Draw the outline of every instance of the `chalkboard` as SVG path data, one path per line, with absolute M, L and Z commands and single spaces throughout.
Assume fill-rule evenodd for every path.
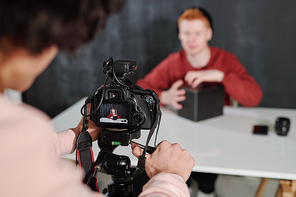
M 264 107 L 287 108 L 296 108 L 296 64 L 296 33 L 296 25 L 294 21 L 296 17 L 296 1 L 288 0 L 279 2 L 275 0 L 263 0 L 259 1 L 253 0 L 246 1 L 240 0 L 202 0 L 198 1 L 188 0 L 177 1 L 167 0 L 127 0 L 123 9 L 118 13 L 110 17 L 103 32 L 92 41 L 78 50 L 77 57 L 65 52 L 60 51 L 51 64 L 36 80 L 30 89 L 24 93 L 24 101 L 42 110 L 50 116 L 53 117 L 80 99 L 95 92 L 98 87 L 102 85 L 105 77 L 102 71 L 102 62 L 112 55 L 115 60 L 123 59 L 137 61 L 138 67 L 137 72 L 127 77 L 135 83 L 137 79 L 142 78 L 170 53 L 175 52 L 181 49 L 176 30 L 176 22 L 179 15 L 184 8 L 191 6 L 200 6 L 206 8 L 213 16 L 215 32 L 210 44 L 227 50 L 235 54 L 246 68 L 251 76 L 253 76 L 262 88 L 264 96 L 260 106 Z

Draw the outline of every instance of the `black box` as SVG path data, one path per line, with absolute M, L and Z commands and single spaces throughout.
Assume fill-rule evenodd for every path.
M 224 97 L 225 99 L 224 91 L 224 87 L 221 85 L 218 86 L 202 87 L 194 89 L 189 87 L 182 87 L 179 89 L 185 89 L 186 91 L 186 100 L 182 102 L 179 103 L 183 105 L 183 108 L 180 110 L 178 110 L 178 115 L 191 120 L 196 121 L 204 120 L 209 118 L 218 116 L 223 115 Z

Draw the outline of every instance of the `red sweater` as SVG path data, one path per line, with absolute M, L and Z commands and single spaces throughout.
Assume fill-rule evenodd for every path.
M 120 117 L 116 112 L 115 114 L 111 113 L 106 117 L 109 119 L 111 119 L 111 116 L 117 116 L 118 119 L 120 119 Z
M 224 78 L 222 82 L 225 89 L 225 104 L 228 105 L 230 104 L 230 95 L 242 105 L 247 106 L 255 106 L 259 105 L 263 95 L 260 87 L 253 77 L 249 76 L 247 71 L 239 61 L 234 54 L 218 48 L 214 47 L 210 47 L 211 53 L 211 57 L 208 64 L 204 67 L 199 69 L 193 68 L 188 61 L 184 50 L 171 54 L 165 59 L 161 62 L 149 73 L 144 78 L 137 81 L 137 85 L 141 86 L 144 89 L 152 89 L 160 96 L 161 92 L 170 88 L 173 83 L 180 79 L 184 80 L 185 75 L 190 71 L 206 70 L 213 69 L 218 69 L 224 73 Z

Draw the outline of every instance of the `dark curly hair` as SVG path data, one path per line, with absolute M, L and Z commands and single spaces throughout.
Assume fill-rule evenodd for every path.
M 0 40 L 7 39 L 15 46 L 21 46 L 26 48 L 33 53 L 39 53 L 44 49 L 54 44 L 58 46 L 60 50 L 65 50 L 70 52 L 74 52 L 80 46 L 92 40 L 96 33 L 100 32 L 103 28 L 109 15 L 120 10 L 124 4 L 124 0 L 0 0 Z

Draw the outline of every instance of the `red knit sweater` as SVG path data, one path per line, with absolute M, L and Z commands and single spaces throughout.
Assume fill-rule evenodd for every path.
M 242 105 L 247 106 L 255 106 L 259 105 L 263 95 L 260 87 L 256 81 L 247 72 L 247 71 L 239 61 L 234 54 L 218 48 L 214 47 L 210 47 L 211 53 L 211 57 L 208 64 L 204 67 L 199 69 L 193 68 L 188 61 L 184 50 L 171 54 L 165 59 L 161 62 L 149 73 L 144 78 L 137 81 L 137 85 L 138 85 L 145 89 L 152 89 L 160 96 L 161 92 L 170 88 L 173 83 L 180 79 L 182 79 L 185 83 L 184 78 L 188 71 L 193 71 L 214 69 L 218 69 L 224 73 L 224 78 L 222 82 L 225 89 L 225 104 L 228 105 L 230 104 L 230 95 Z

